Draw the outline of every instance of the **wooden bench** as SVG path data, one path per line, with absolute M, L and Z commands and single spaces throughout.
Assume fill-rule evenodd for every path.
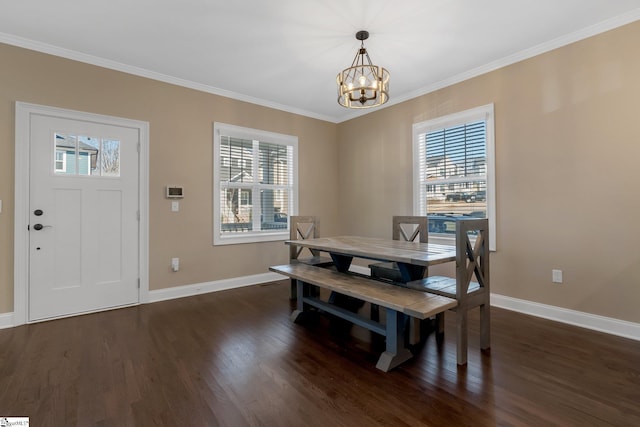
M 455 299 L 397 286 L 356 274 L 338 272 L 332 269 L 323 268 L 302 264 L 289 264 L 270 267 L 271 271 L 284 275 L 296 280 L 297 286 L 297 306 L 290 319 L 297 321 L 304 311 L 305 304 L 319 309 L 386 337 L 386 347 L 375 367 L 386 372 L 411 358 L 412 355 L 405 345 L 404 331 L 409 317 L 424 319 L 434 316 L 458 305 Z M 386 324 L 382 324 L 315 297 L 304 288 L 308 285 L 317 286 L 344 295 L 384 307 L 386 311 Z

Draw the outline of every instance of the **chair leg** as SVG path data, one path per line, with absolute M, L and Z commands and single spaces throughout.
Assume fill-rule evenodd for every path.
M 490 348 L 490 306 L 488 302 L 480 306 L 480 341 L 481 349 L 485 350 Z
M 465 365 L 467 362 L 468 333 L 467 322 L 467 309 L 456 310 L 456 320 L 457 338 L 456 336 L 457 344 L 457 361 L 458 365 Z

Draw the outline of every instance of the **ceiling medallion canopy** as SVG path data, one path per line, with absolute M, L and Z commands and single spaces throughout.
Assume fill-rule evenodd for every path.
M 389 98 L 389 81 L 390 73 L 384 68 L 379 66 L 373 65 L 367 52 L 364 46 L 364 40 L 368 39 L 369 35 L 368 31 L 358 31 L 356 34 L 356 39 L 361 41 L 361 47 L 357 52 L 350 67 L 345 69 L 337 75 L 338 95 L 338 103 L 347 108 L 359 109 L 375 107 L 383 104 L 387 102 Z

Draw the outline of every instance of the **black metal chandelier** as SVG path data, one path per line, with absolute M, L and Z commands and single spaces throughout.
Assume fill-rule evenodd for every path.
M 367 52 L 364 46 L 364 40 L 368 39 L 369 33 L 365 30 L 356 32 L 356 39 L 361 41 L 361 46 L 355 56 L 351 66 L 342 71 L 337 75 L 338 95 L 338 103 L 347 108 L 359 109 L 375 107 L 383 104 L 387 102 L 389 98 L 389 72 L 384 68 L 379 66 L 373 65 Z

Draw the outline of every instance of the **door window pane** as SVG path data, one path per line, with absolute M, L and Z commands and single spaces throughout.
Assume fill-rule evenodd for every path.
M 89 176 L 89 175 L 96 176 L 100 176 L 100 171 L 97 167 L 97 159 L 100 154 L 101 139 L 94 137 L 78 136 L 78 175 Z
M 102 176 L 116 177 L 120 177 L 120 141 L 109 139 L 102 139 L 102 152 L 100 157 L 101 173 Z
M 77 148 L 76 149 L 77 142 L 77 138 L 73 136 L 65 136 L 58 134 L 54 135 L 55 146 L 53 164 L 54 162 L 54 170 L 56 174 L 66 175 L 71 174 L 75 174 L 75 159 Z
M 106 177 L 120 177 L 120 141 L 112 139 L 94 137 L 70 135 L 66 135 L 54 133 L 55 145 L 54 156 L 53 160 L 55 173 L 61 175 L 101 176 Z

